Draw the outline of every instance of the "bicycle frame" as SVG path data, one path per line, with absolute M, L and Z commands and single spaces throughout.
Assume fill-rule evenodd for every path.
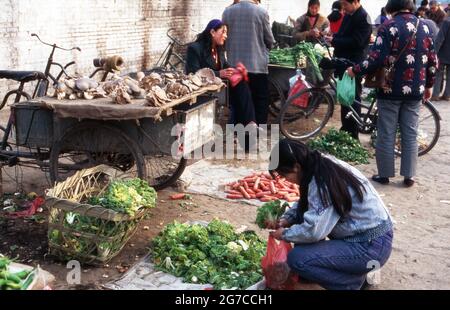
M 170 67 L 170 70 L 177 70 L 179 65 L 185 65 L 186 62 L 183 56 L 175 51 L 175 47 L 184 47 L 188 44 L 184 44 L 169 33 L 175 29 L 172 28 L 167 31 L 166 35 L 171 40 L 159 58 L 156 64 L 156 67 L 161 67 L 165 68 Z M 171 62 L 172 57 L 175 57 L 175 63 Z
M 30 35 L 37 38 L 42 44 L 47 45 L 53 47 L 48 58 L 44 74 L 46 78 L 45 80 L 39 80 L 37 85 L 33 93 L 32 98 L 41 97 L 46 95 L 48 90 L 49 82 L 49 78 L 53 83 L 53 85 L 57 85 L 58 81 L 63 74 L 69 77 L 69 75 L 66 71 L 67 68 L 75 63 L 74 61 L 70 62 L 64 66 L 58 63 L 53 61 L 53 57 L 56 50 L 57 49 L 68 51 L 77 50 L 81 52 L 81 50 L 79 47 L 75 47 L 68 49 L 60 47 L 55 44 L 50 44 L 42 41 L 37 34 L 34 33 Z M 50 73 L 51 68 L 55 65 L 62 69 L 61 70 L 56 78 Z
M 25 82 L 21 82 L 18 89 L 8 92 L 3 100 L 5 104 L 11 94 L 16 94 L 15 103 L 19 102 L 22 96 L 29 100 L 38 97 L 45 96 L 48 90 L 49 78 L 55 86 L 64 73 L 67 77 L 69 75 L 66 70 L 67 68 L 76 63 L 73 61 L 68 63 L 64 66 L 58 63 L 53 61 L 53 57 L 56 50 L 57 49 L 68 51 L 76 50 L 81 51 L 80 47 L 75 47 L 68 49 L 60 47 L 55 44 L 50 44 L 42 41 L 37 34 L 32 34 L 30 35 L 36 37 L 41 43 L 53 47 L 48 58 L 44 74 L 45 78 L 38 78 L 37 83 L 32 96 L 31 96 L 23 90 Z M 1 140 L 0 149 L 0 157 L 6 158 L 9 165 L 14 165 L 17 161 L 17 157 L 40 160 L 42 154 L 38 147 L 37 152 L 11 151 L 7 151 L 8 143 L 8 139 L 11 132 L 14 121 L 14 115 L 10 113 L 6 127 L 4 130 L 4 134 Z M 55 78 L 50 72 L 52 66 L 58 66 L 61 70 Z M 32 123 L 34 117 L 34 113 L 31 120 Z
M 347 119 L 351 117 L 356 121 L 358 125 L 363 129 L 367 128 L 368 129 L 363 131 L 369 131 L 375 128 L 377 124 L 374 124 L 370 118 L 372 116 L 376 116 L 377 112 L 376 104 L 376 100 L 374 100 L 368 105 L 364 104 L 362 101 L 354 100 L 353 105 L 348 107 L 350 110 L 346 116 Z M 367 110 L 367 113 L 365 113 L 365 117 L 361 117 L 359 113 L 355 110 L 353 106 L 355 104 Z M 332 78 L 333 83 L 329 83 L 330 88 L 334 91 L 335 95 L 337 91 L 335 84 L 336 82 L 334 78 Z M 331 96 L 334 103 L 335 101 L 335 96 Z

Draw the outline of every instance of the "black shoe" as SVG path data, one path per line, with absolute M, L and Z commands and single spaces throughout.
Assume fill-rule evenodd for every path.
M 407 187 L 411 187 L 415 184 L 415 180 L 411 178 L 405 178 L 403 183 L 405 183 L 403 184 Z
M 373 177 L 372 175 L 372 180 L 379 183 L 384 185 L 389 184 L 389 178 L 385 177 L 381 177 L 378 175 L 374 175 Z

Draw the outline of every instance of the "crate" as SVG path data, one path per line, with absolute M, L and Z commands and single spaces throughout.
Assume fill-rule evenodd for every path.
M 188 155 L 193 151 L 214 140 L 214 130 L 215 112 L 217 99 L 207 95 L 197 97 L 195 103 L 183 103 L 173 108 L 170 115 L 164 116 L 161 122 L 156 122 L 152 119 L 147 118 L 139 121 L 142 129 L 141 136 L 135 138 L 142 147 L 144 154 L 148 155 L 161 154 L 161 153 L 170 155 L 175 148 L 175 151 L 179 143 L 184 142 L 183 155 Z M 134 137 L 133 130 L 136 126 L 133 122 L 122 123 L 122 129 L 132 137 Z
M 107 209 L 100 206 L 96 206 L 80 203 L 88 198 L 99 195 L 104 192 L 112 180 L 121 178 L 121 172 L 108 166 L 103 165 L 80 171 L 65 181 L 58 184 L 47 192 L 46 203 L 49 210 L 48 239 L 49 253 L 65 261 L 72 260 L 77 260 L 82 263 L 94 265 L 102 265 L 106 263 L 119 253 L 136 231 L 139 223 L 148 212 L 148 208 L 142 208 L 133 216 Z
M 18 146 L 50 148 L 53 142 L 53 111 L 44 107 L 39 102 L 31 101 L 28 102 L 23 102 L 12 105 L 11 108 L 14 117 L 16 132 L 16 142 Z

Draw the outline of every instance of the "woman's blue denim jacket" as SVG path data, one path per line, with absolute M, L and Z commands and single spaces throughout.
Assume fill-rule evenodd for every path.
M 379 195 L 373 186 L 365 176 L 360 171 L 348 164 L 335 158 L 329 157 L 332 160 L 350 170 L 362 183 L 366 191 L 362 203 L 358 198 L 353 190 L 349 188 L 352 198 L 352 210 L 347 216 L 342 217 L 337 213 L 332 205 L 326 207 L 321 201 L 315 179 L 313 178 L 309 184 L 308 197 L 309 205 L 308 210 L 304 213 L 302 224 L 297 214 L 297 202 L 281 216 L 288 221 L 293 226 L 283 231 L 283 240 L 294 243 L 315 243 L 328 237 L 331 239 L 339 239 L 354 242 L 362 242 L 369 241 L 378 237 L 392 230 L 392 223 L 390 214 Z

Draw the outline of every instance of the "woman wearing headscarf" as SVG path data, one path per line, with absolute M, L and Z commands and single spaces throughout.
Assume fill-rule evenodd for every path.
M 203 32 L 199 34 L 195 42 L 191 43 L 188 47 L 187 52 L 186 73 L 194 73 L 203 68 L 209 68 L 213 70 L 217 76 L 223 79 L 230 79 L 235 72 L 235 69 L 230 67 L 226 59 L 224 49 L 224 45 L 227 38 L 227 25 L 220 20 L 216 19 L 210 21 Z M 244 79 L 234 87 L 229 87 L 230 101 L 232 106 L 234 123 L 241 124 L 245 126 L 249 124 L 255 124 L 255 111 L 248 83 Z

